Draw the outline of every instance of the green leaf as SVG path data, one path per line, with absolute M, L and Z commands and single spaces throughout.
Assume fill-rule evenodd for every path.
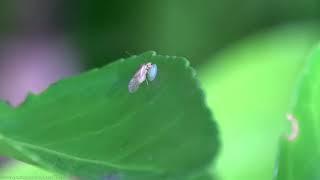
M 189 180 L 214 180 L 214 178 L 209 172 L 205 171 L 203 173 L 199 174 L 188 179 Z
M 216 119 L 219 120 L 220 139 L 224 144 L 216 164 L 212 172 L 224 180 L 272 180 L 279 140 L 288 123 L 285 119 L 285 115 L 288 111 L 288 107 L 296 81 L 305 61 L 305 56 L 315 44 L 320 37 L 320 27 L 316 24 L 298 23 L 281 26 L 253 35 L 242 40 L 215 54 L 207 64 L 198 70 L 199 78 L 203 84 L 203 88 L 206 93 L 208 105 L 212 108 Z
M 124 179 L 175 179 L 203 171 L 213 160 L 219 147 L 217 128 L 204 101 L 204 95 L 199 86 L 198 82 L 194 77 L 194 72 L 185 58 L 172 57 L 157 55 L 153 52 L 148 52 L 141 55 L 119 60 L 100 69 L 96 69 L 58 82 L 40 95 L 30 95 L 27 100 L 21 107 L 14 109 L 5 104 L 0 104 L 0 153 L 34 165 L 68 175 L 76 175 L 92 179 L 103 176 L 115 176 Z M 140 65 L 147 62 L 158 64 L 158 74 L 155 80 L 147 84 L 143 83 L 136 93 L 128 93 L 128 83 Z
M 0 179 L 33 179 L 53 179 L 66 180 L 70 180 L 70 177 L 65 177 L 61 175 L 50 172 L 44 170 L 31 165 L 20 162 L 11 162 L 6 166 L 0 169 Z
M 278 162 L 276 166 L 275 179 L 280 180 L 299 180 L 303 179 L 310 180 L 316 180 L 320 179 L 320 173 L 319 169 L 320 165 L 320 92 L 320 46 L 318 46 L 310 56 L 305 69 L 303 70 L 301 78 L 299 82 L 297 90 L 294 95 L 291 110 L 292 115 L 294 116 L 298 123 L 299 129 L 297 138 L 292 141 L 286 140 L 283 139 L 280 144 L 280 150 Z

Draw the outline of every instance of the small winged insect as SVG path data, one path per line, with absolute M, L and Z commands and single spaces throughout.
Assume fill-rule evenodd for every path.
M 156 64 L 152 64 L 149 62 L 150 63 L 142 64 L 140 67 L 129 82 L 128 87 L 129 92 L 132 93 L 133 93 L 138 90 L 139 86 L 146 80 L 148 85 L 148 80 L 153 81 L 155 78 L 157 74 L 157 68 Z

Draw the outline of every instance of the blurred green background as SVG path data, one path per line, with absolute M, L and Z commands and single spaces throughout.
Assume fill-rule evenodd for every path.
M 208 104 L 211 109 L 220 128 L 222 147 L 218 160 L 212 167 L 212 172 L 217 178 L 229 180 L 271 179 L 278 148 L 278 140 L 287 130 L 285 116 L 296 79 L 307 54 L 320 38 L 320 2 L 316 0 L 245 0 L 241 1 L 229 0 L 191 0 L 187 1 L 177 0 L 150 1 L 144 0 L 131 1 L 101 0 L 2 0 L 0 6 L 0 98 L 10 101 L 14 105 L 19 105 L 28 91 L 40 92 L 53 82 L 63 77 L 75 74 L 94 67 L 98 67 L 120 58 L 150 50 L 166 55 L 174 55 L 187 57 L 196 69 L 206 94 Z M 3 160 L 0 174 L 32 174 L 40 171 L 23 164 Z

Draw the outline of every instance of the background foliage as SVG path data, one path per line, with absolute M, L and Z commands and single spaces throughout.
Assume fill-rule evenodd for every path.
M 65 59 L 75 59 L 76 65 L 71 63 L 70 68 L 79 67 L 76 72 L 98 67 L 117 59 L 149 50 L 154 50 L 161 54 L 186 56 L 196 68 L 202 85 L 207 95 L 207 102 L 217 120 L 221 134 L 222 150 L 210 172 L 219 178 L 228 180 L 255 179 L 271 179 L 278 152 L 279 137 L 288 131 L 288 124 L 285 118 L 299 74 L 311 50 L 319 40 L 320 34 L 319 12 L 320 4 L 318 0 L 292 1 L 262 0 L 246 0 L 242 1 L 228 0 L 221 1 L 215 0 L 188 1 L 176 0 L 152 1 L 143 0 L 133 1 L 118 1 L 114 0 L 104 1 L 72 0 L 68 1 L 32 0 L 27 3 L 17 0 L 6 0 L 0 2 L 0 37 L 1 77 L 10 77 L 9 80 L 0 79 L 0 94 L 3 99 L 11 99 L 6 93 L 20 88 L 25 80 L 12 78 L 18 76 L 26 76 L 23 72 L 28 70 L 37 72 L 41 69 L 54 69 L 52 65 L 42 66 L 36 70 L 31 68 L 36 66 L 25 59 L 26 55 L 21 52 L 23 48 L 9 49 L 17 41 L 20 46 L 33 47 L 31 42 L 38 42 L 33 53 L 38 55 L 48 43 L 51 49 L 56 48 L 55 54 L 72 51 L 74 55 Z M 7 53 L 22 54 L 17 64 L 23 68 L 16 70 L 5 63 L 10 60 Z M 23 166 L 6 165 L 2 172 L 26 173 L 21 170 Z M 34 87 L 40 81 L 32 81 L 30 87 Z M 33 79 L 45 76 L 37 74 Z M 41 61 L 47 61 L 41 56 Z M 4 69 L 10 69 L 11 74 Z

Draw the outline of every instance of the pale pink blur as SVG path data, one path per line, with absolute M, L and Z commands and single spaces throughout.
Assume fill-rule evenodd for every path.
M 19 105 L 25 98 L 28 92 L 40 93 L 48 87 L 52 83 L 64 77 L 72 75 L 80 72 L 82 68 L 75 50 L 62 38 L 55 36 L 54 38 L 42 37 L 24 37 L 14 38 L 4 43 L 6 45 L 1 49 L 0 78 L 0 98 L 9 101 L 14 106 Z

